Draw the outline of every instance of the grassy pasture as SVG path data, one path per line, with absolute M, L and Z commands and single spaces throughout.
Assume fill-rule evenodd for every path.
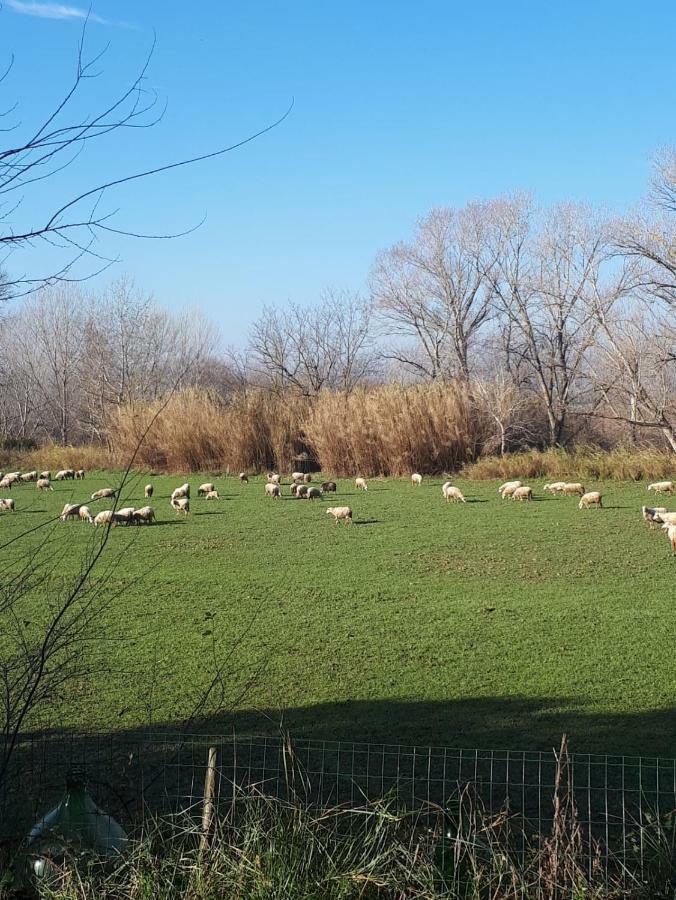
M 88 650 L 94 671 L 77 683 L 74 695 L 55 702 L 37 726 L 129 731 L 151 724 L 170 727 L 189 712 L 211 677 L 214 659 L 231 653 L 222 697 L 233 713 L 212 716 L 207 708 L 193 729 L 276 731 L 281 722 L 298 736 L 504 749 L 550 749 L 566 731 L 574 751 L 676 756 L 676 564 L 663 533 L 649 530 L 640 517 L 640 504 L 655 501 L 642 483 L 589 483 L 604 493 L 604 510 L 578 511 L 576 498 L 549 498 L 536 480 L 534 503 L 501 502 L 494 482 L 455 482 L 467 493 L 467 505 L 443 503 L 440 478 L 429 478 L 417 489 L 406 480 L 370 480 L 368 493 L 356 492 L 352 481 L 338 480 L 338 493 L 316 502 L 293 500 L 286 485 L 281 502 L 264 497 L 262 478 L 241 486 L 233 477 L 137 475 L 126 486 L 119 505 L 143 506 L 143 484 L 153 482 L 157 526 L 114 528 L 96 576 L 109 604 L 101 616 L 100 637 Z M 83 557 L 103 533 L 78 521 L 35 527 L 57 516 L 66 501 L 82 502 L 97 488 L 115 485 L 121 474 L 97 472 L 81 483 L 56 483 L 54 494 L 38 494 L 32 484 L 13 488 L 17 513 L 0 513 L 0 578 L 32 551 L 50 571 L 50 579 L 30 599 L 24 613 L 38 623 L 45 608 L 79 570 Z M 186 479 L 193 487 L 192 514 L 178 518 L 167 502 L 171 490 Z M 348 504 L 354 509 L 355 526 L 334 525 L 324 507 Z M 195 497 L 198 484 L 213 479 L 222 500 L 208 503 Z M 101 501 L 91 504 L 93 513 L 110 505 Z M 6 543 L 29 529 L 35 529 L 17 542 Z M 676 498 L 659 504 L 676 510 Z

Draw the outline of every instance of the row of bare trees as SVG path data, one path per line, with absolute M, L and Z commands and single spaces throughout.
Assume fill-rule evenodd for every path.
M 197 313 L 171 314 L 122 278 L 100 294 L 89 294 L 76 285 L 49 287 L 28 296 L 0 325 L 0 432 L 19 440 L 50 438 L 64 444 L 91 439 L 103 440 L 111 412 L 121 405 L 139 401 L 152 402 L 173 388 L 198 383 L 215 347 L 217 339 L 212 326 Z
M 562 444 L 593 431 L 637 440 L 651 436 L 676 448 L 676 152 L 659 158 L 650 199 L 632 218 L 611 221 L 586 205 L 568 203 L 542 210 L 527 193 L 470 204 L 462 210 L 437 208 L 418 221 L 413 237 L 378 254 L 371 274 L 368 298 L 332 289 L 312 305 L 268 306 L 252 325 L 246 352 L 223 354 L 214 327 L 197 314 L 171 315 L 123 278 L 97 296 L 70 284 L 45 288 L 12 305 L 11 312 L 0 324 L 0 430 L 18 439 L 50 437 L 64 443 L 85 439 L 104 440 L 111 410 L 134 401 L 153 402 L 175 386 L 210 387 L 226 399 L 236 390 L 253 386 L 312 398 L 327 389 L 349 394 L 357 387 L 391 380 L 460 381 L 470 391 L 495 427 L 486 449 L 503 451 L 525 443 Z
M 250 355 L 252 372 L 275 388 L 291 387 L 311 397 L 326 387 L 348 391 L 365 380 L 388 377 L 464 381 L 483 401 L 496 423 L 496 441 L 503 450 L 518 433 L 527 438 L 527 429 L 518 427 L 522 411 L 536 404 L 544 421 L 544 441 L 556 445 L 573 438 L 593 420 L 625 423 L 635 438 L 646 429 L 661 434 L 676 452 L 676 155 L 672 150 L 657 161 L 651 201 L 631 218 L 610 221 L 586 205 L 568 203 L 542 210 L 527 193 L 468 205 L 463 209 L 437 208 L 418 221 L 413 238 L 379 253 L 372 270 L 369 301 L 333 293 L 314 308 L 267 308 L 251 330 Z

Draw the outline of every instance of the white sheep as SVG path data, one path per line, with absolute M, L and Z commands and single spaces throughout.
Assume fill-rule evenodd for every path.
M 555 494 L 558 493 L 562 493 L 566 484 L 565 482 L 555 482 L 543 485 L 543 491 L 549 493 Z
M 666 508 L 662 507 L 649 508 L 643 505 L 641 509 L 643 518 L 650 526 L 652 529 L 658 523 L 655 517 L 660 514 L 667 512 Z
M 308 493 L 309 487 L 303 483 L 296 485 L 295 495 L 297 498 L 304 499 Z
M 585 509 L 589 509 L 592 505 L 598 508 L 602 508 L 602 496 L 600 492 L 596 491 L 584 493 L 579 502 L 578 507 L 580 510 Z
M 676 512 L 661 512 L 655 514 L 654 519 L 655 522 L 662 525 L 676 525 Z
M 670 542 L 672 550 L 672 555 L 676 555 L 676 524 L 670 524 L 666 523 L 662 526 L 666 533 L 668 538 Z
M 207 492 L 205 496 L 206 501 L 207 500 L 219 500 L 219 495 L 217 490 L 213 489 L 213 490 Z
M 281 498 L 281 491 L 279 485 L 273 482 L 268 482 L 265 486 L 265 494 L 273 499 L 277 499 Z
M 444 497 L 447 502 L 459 502 L 466 503 L 464 496 L 458 488 L 448 482 L 444 487 Z
M 343 520 L 346 525 L 352 525 L 352 511 L 350 507 L 328 507 L 326 513 L 334 516 L 334 524 L 337 525 L 339 520 Z
M 75 479 L 78 480 L 84 480 L 85 478 L 85 474 L 86 474 L 84 469 L 80 469 L 75 471 Z
M 116 497 L 116 489 L 104 488 L 95 492 L 91 495 L 90 500 L 93 501 L 106 498 L 107 499 Z
M 186 483 L 173 490 L 171 496 L 171 500 L 182 498 L 190 498 L 190 487 L 189 483 Z
M 36 483 L 36 489 L 40 491 L 54 491 L 53 487 L 49 479 L 45 478 L 39 478 Z
M 522 482 L 518 480 L 504 482 L 497 490 L 503 497 L 510 496 L 516 488 L 522 486 Z M 508 490 L 511 492 L 507 496 L 504 492 Z
M 239 475 L 239 479 L 240 483 L 248 483 L 248 477 L 246 473 L 244 472 L 240 472 Z
M 154 488 L 152 484 L 147 484 L 144 488 L 144 498 L 148 499 L 152 497 L 153 496 Z
M 647 485 L 647 491 L 652 491 L 657 494 L 661 493 L 672 494 L 674 493 L 675 486 L 673 481 L 662 481 Z
M 71 504 L 67 503 L 64 506 L 60 515 L 61 522 L 66 522 L 70 518 L 77 518 L 79 515 L 79 511 L 82 504 Z
M 503 500 L 507 498 L 511 498 L 518 489 L 523 486 L 520 482 L 517 484 L 507 484 L 501 492 L 501 497 Z
M 356 488 L 367 492 L 367 484 L 364 478 L 358 476 L 355 480 L 355 484 Z
M 297 494 L 298 489 L 300 485 L 296 482 L 293 482 L 290 486 L 290 492 L 292 496 L 296 496 Z
M 172 507 L 176 510 L 177 514 L 182 513 L 186 516 L 190 513 L 190 502 L 188 497 L 178 497 L 176 498 L 172 498 L 170 502 Z
M 204 483 L 199 486 L 198 491 L 198 496 L 202 496 L 214 491 L 215 491 L 215 485 L 212 483 Z
M 514 490 L 511 496 L 511 500 L 522 501 L 531 501 L 533 498 L 533 491 L 531 487 L 522 485 Z
M 14 499 L 10 498 L 0 499 L 0 509 L 15 512 L 15 503 Z
M 281 476 L 276 473 L 269 472 L 267 476 L 268 482 L 274 484 L 279 485 L 281 480 Z
M 94 518 L 94 525 L 98 527 L 98 526 L 103 525 L 114 524 L 114 514 L 113 510 L 103 510 L 98 513 Z
M 5 476 L 1 479 L 0 480 L 0 489 L 5 488 L 7 488 L 11 490 L 11 487 L 13 482 Z
M 562 493 L 567 496 L 575 494 L 582 496 L 585 494 L 585 490 L 584 486 L 580 483 L 566 483 L 562 489 Z
M 306 491 L 305 498 L 309 500 L 320 499 L 322 498 L 322 494 L 321 490 L 317 487 L 309 487 Z
M 135 524 L 147 523 L 145 524 L 152 524 L 155 520 L 155 514 L 154 509 L 150 506 L 146 506 L 135 511 L 132 520 Z
M 64 480 L 73 480 L 75 476 L 75 471 L 71 469 L 67 469 L 58 471 L 55 476 L 55 480 L 59 481 Z
M 44 479 L 51 480 L 51 472 L 50 470 L 46 470 L 39 473 L 39 478 Z
M 411 481 L 412 485 L 416 486 L 420 486 L 423 480 L 423 476 L 419 473 L 416 472 L 411 475 Z
M 306 473 L 302 476 L 303 478 L 303 482 L 307 484 L 311 483 L 312 479 L 312 477 L 310 473 Z
M 304 473 L 295 471 L 291 475 L 291 479 L 294 481 L 303 481 L 304 477 Z
M 78 515 L 81 520 L 93 524 L 93 518 L 90 510 L 88 506 L 82 504 L 78 511 Z
M 124 507 L 115 511 L 115 522 L 122 522 L 129 525 L 132 521 L 135 513 L 135 507 Z
M 21 482 L 27 483 L 38 480 L 38 472 L 34 470 L 29 472 L 21 474 L 20 477 Z

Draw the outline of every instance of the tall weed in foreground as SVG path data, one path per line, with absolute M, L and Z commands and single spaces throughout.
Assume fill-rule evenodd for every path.
M 607 450 L 589 446 L 581 446 L 570 451 L 559 448 L 553 448 L 542 451 L 532 450 L 500 456 L 485 457 L 465 467 L 462 474 L 472 480 L 520 478 L 581 479 L 638 481 L 672 477 L 676 471 L 676 455 L 672 452 L 648 448 L 638 449 L 623 447 Z

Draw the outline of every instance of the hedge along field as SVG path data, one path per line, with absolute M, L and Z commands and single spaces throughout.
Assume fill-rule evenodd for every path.
M 176 725 L 194 708 L 213 674 L 213 661 L 230 654 L 226 674 L 212 700 L 234 711 L 213 716 L 209 705 L 192 724 L 192 730 L 276 732 L 281 723 L 297 736 L 506 749 L 550 749 L 567 731 L 573 750 L 673 756 L 676 745 L 676 564 L 664 533 L 649 529 L 640 516 L 641 504 L 655 501 L 642 484 L 590 483 L 585 487 L 603 491 L 605 509 L 578 511 L 576 498 L 548 497 L 537 480 L 532 504 L 500 500 L 496 482 L 457 481 L 469 503 L 445 504 L 441 495 L 442 478 L 426 479 L 419 489 L 406 480 L 370 480 L 368 493 L 357 492 L 352 481 L 338 479 L 338 494 L 313 502 L 293 499 L 285 485 L 281 502 L 265 498 L 260 477 L 242 486 L 235 478 L 136 475 L 124 490 L 119 505 L 144 505 L 143 484 L 153 482 L 157 526 L 113 528 L 97 578 L 110 603 L 88 650 L 92 673 L 80 679 L 68 696 L 55 701 L 32 726 L 119 730 Z M 54 523 L 0 550 L 3 573 L 18 565 L 26 550 L 43 559 L 59 555 L 49 580 L 29 600 L 34 622 L 68 579 L 79 571 L 82 557 L 103 532 L 80 522 Z M 60 513 L 64 502 L 85 500 L 96 489 L 117 484 L 121 473 L 97 472 L 80 483 L 57 483 L 53 494 L 38 494 L 33 484 L 13 488 L 17 512 L 0 514 L 0 545 Z M 168 505 L 170 490 L 186 479 L 192 483 L 192 514 L 180 519 Z M 335 526 L 324 508 L 347 503 L 354 509 L 354 527 Z M 196 498 L 198 484 L 214 480 L 222 500 L 210 502 Z M 660 504 L 676 510 L 676 497 Z M 92 502 L 93 512 L 110 504 Z

